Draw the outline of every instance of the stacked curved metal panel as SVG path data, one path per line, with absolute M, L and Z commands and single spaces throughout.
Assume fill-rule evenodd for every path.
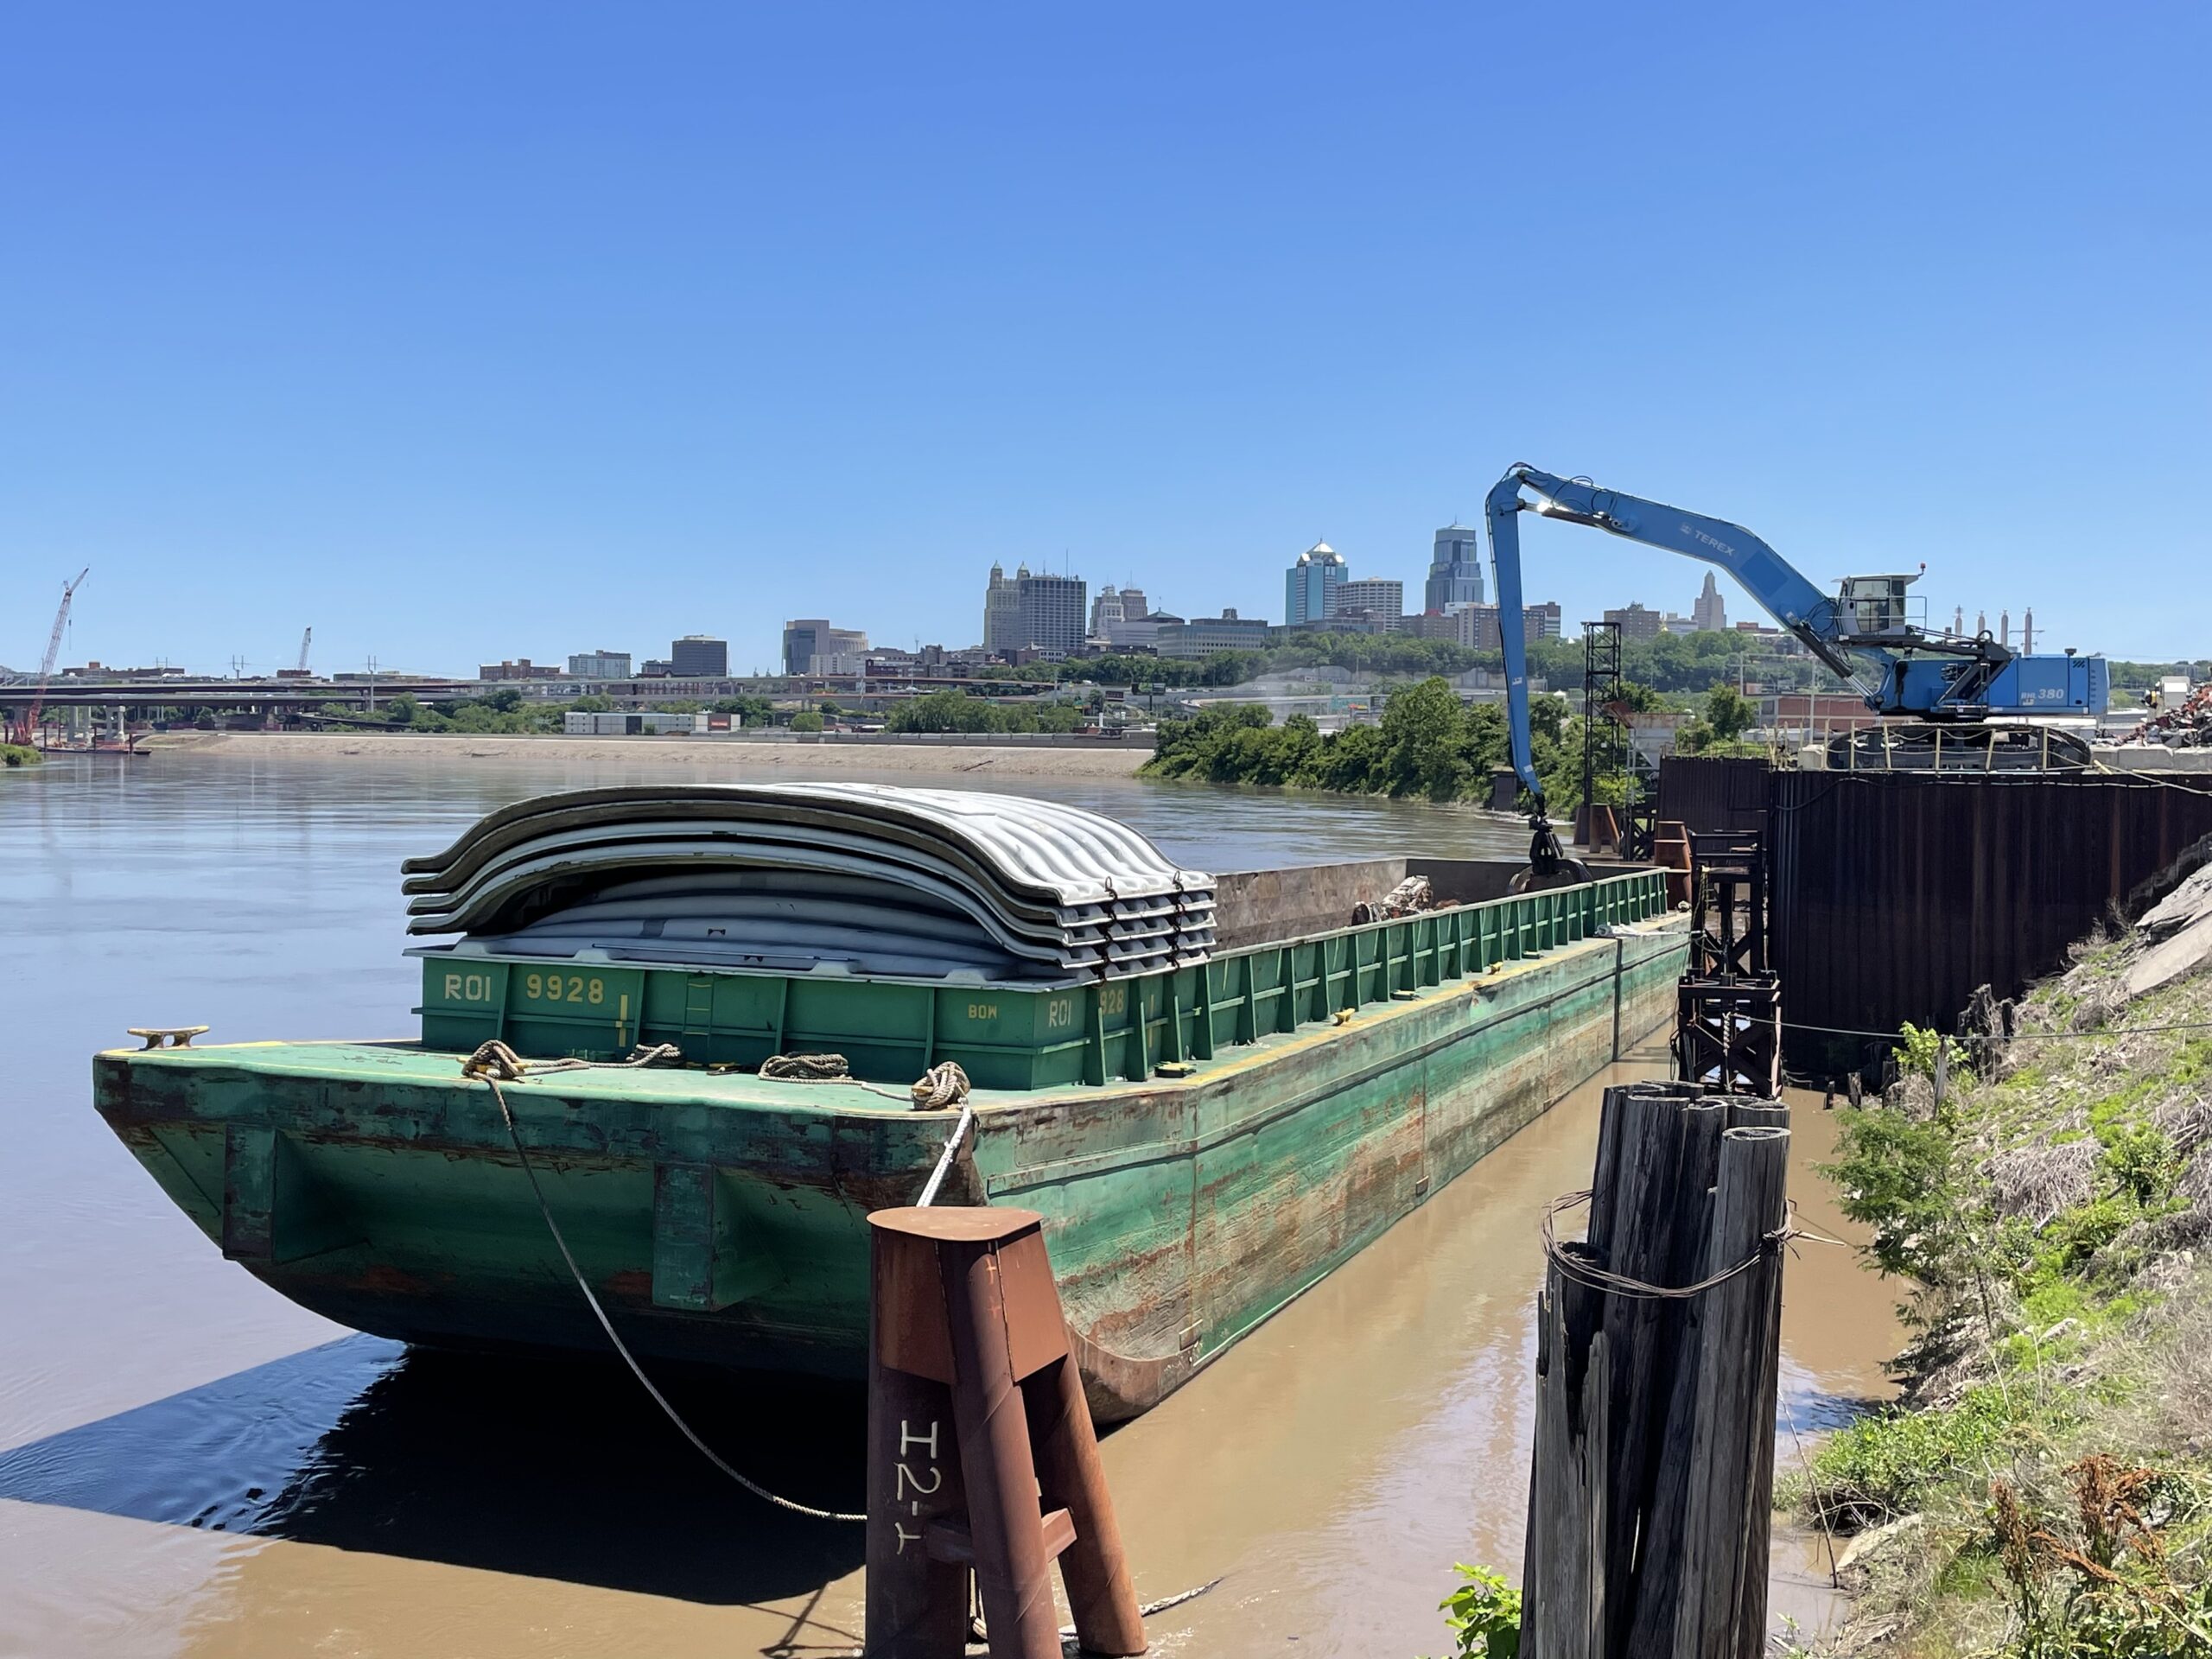
M 1104 817 L 1056 804 L 997 794 L 827 783 L 614 787 L 538 798 L 493 812 L 442 854 L 404 863 L 412 933 L 464 933 L 483 950 L 803 972 L 823 970 L 928 977 L 1065 980 L 1140 975 L 1205 959 L 1215 944 L 1212 877 L 1175 867 L 1141 836 Z

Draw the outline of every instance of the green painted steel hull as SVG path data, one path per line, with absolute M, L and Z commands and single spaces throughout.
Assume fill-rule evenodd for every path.
M 945 1201 L 1017 1204 L 1040 1211 L 1096 1408 L 1109 1419 L 1141 1411 L 1669 1016 L 1687 943 L 1681 918 L 1666 917 L 1370 1004 L 1343 1024 L 1318 1023 L 1224 1047 L 1186 1077 L 977 1094 L 977 1133 Z M 103 1053 L 94 1061 L 97 1109 L 164 1190 L 232 1257 L 289 1298 L 346 1325 L 405 1340 L 445 1345 L 602 1350 L 604 1344 L 550 1242 L 488 1087 L 462 1079 L 454 1055 L 412 1045 L 276 1044 Z M 858 1376 L 867 1323 L 867 1212 L 914 1201 L 951 1121 L 848 1084 L 816 1087 L 691 1069 L 550 1072 L 505 1089 L 563 1233 L 629 1342 L 643 1354 L 730 1366 Z

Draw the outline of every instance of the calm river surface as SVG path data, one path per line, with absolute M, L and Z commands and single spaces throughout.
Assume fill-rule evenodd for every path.
M 508 763 L 488 768 L 172 755 L 67 759 L 0 779 L 0 922 L 12 1000 L 0 1207 L 0 1655 L 800 1655 L 847 1650 L 859 1640 L 858 1529 L 791 1520 L 707 1471 L 623 1376 L 587 1365 L 455 1360 L 350 1332 L 292 1306 L 231 1264 L 164 1198 L 90 1109 L 88 1057 L 135 1025 L 209 1024 L 213 1040 L 407 1035 L 418 982 L 403 937 L 397 861 L 439 848 L 493 805 L 552 788 L 652 777 L 650 762 Z M 1104 1449 L 1141 1596 L 1154 1599 L 1219 1577 L 1219 1588 L 1153 1621 L 1156 1653 L 1410 1656 L 1446 1645 L 1436 1608 L 1455 1559 L 1516 1567 L 1525 1502 L 1537 1214 L 1547 1199 L 1588 1183 L 1595 1084 L 1515 1139 Z M 1217 870 L 1404 850 L 1511 855 L 1517 833 L 1468 815 L 1392 802 L 1274 798 L 1119 780 L 1038 779 L 1032 790 L 1123 818 L 1186 863 Z M 1836 1249 L 1805 1248 L 1785 1290 L 1785 1418 L 1815 1427 L 1884 1392 L 1878 1361 L 1897 1346 L 1891 1291 Z M 859 1491 L 855 1396 L 738 1397 L 693 1379 L 678 1395 L 734 1459 L 791 1495 L 850 1508 Z M 1810 1170 L 1831 1138 L 1816 1102 L 1801 1101 L 1793 1190 L 1815 1227 L 1843 1230 Z M 1655 1039 L 1613 1077 L 1657 1072 L 1664 1058 Z M 1817 1620 L 1821 1598 L 1785 1588 L 1778 1604 Z

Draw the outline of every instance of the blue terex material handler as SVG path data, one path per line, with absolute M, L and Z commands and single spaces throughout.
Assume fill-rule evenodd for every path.
M 1531 798 L 1531 879 L 1556 879 L 1567 862 L 1546 816 L 1544 791 L 1532 762 L 1517 516 L 1525 511 L 1595 528 L 1719 566 L 1878 714 L 1930 723 L 1920 730 L 1961 726 L 1997 737 L 2003 721 L 2032 716 L 2102 714 L 2107 705 L 2107 665 L 2101 657 L 2021 655 L 1985 632 L 1971 638 L 1928 633 L 1908 620 L 1906 589 L 1920 573 L 1845 576 L 1834 597 L 1824 594 L 1758 537 L 1738 525 L 1516 463 L 1488 493 L 1486 512 L 1497 587 L 1513 768 Z

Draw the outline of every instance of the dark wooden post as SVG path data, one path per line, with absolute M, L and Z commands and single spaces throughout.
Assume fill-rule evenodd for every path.
M 1663 1652 L 1674 1624 L 1674 1599 L 1681 1583 L 1680 1560 L 1684 1546 L 1683 1494 L 1688 1474 L 1677 1452 L 1687 1441 L 1700 1387 L 1698 1368 L 1702 1299 L 1669 1298 L 1645 1301 L 1653 1351 L 1649 1389 L 1632 1408 L 1644 1414 L 1632 1575 L 1613 1580 L 1629 1617 L 1613 1623 L 1618 1653 Z M 1719 1096 L 1680 1103 L 1682 1130 L 1673 1214 L 1665 1224 L 1666 1240 L 1649 1253 L 1663 1260 L 1662 1274 L 1649 1281 L 1674 1287 L 1694 1283 L 1704 1274 L 1707 1236 L 1727 1110 Z M 1630 1573 L 1627 1558 L 1617 1556 L 1608 1565 L 1616 1573 Z
M 1672 1652 L 1681 1659 L 1729 1659 L 1764 1648 L 1768 1572 L 1766 1512 L 1770 1504 L 1770 1464 L 1759 1447 L 1774 1434 L 1780 1249 L 1770 1236 L 1783 1226 L 1789 1131 L 1763 1125 L 1731 1129 L 1725 1135 L 1707 1268 L 1708 1275 L 1749 1259 L 1757 1264 L 1704 1293 L 1708 1304 L 1701 1342 L 1701 1382 L 1692 1433 L 1676 1453 L 1688 1461 L 1681 1583 Z M 1747 1630 L 1756 1645 L 1744 1646 Z
M 950 1402 L 948 1433 L 959 1476 L 956 1508 L 928 1510 L 920 1544 L 926 1563 L 906 1559 L 916 1488 L 928 1477 L 871 1465 L 867 1651 L 870 1659 L 952 1659 L 963 1650 L 959 1632 L 944 1646 L 945 1584 L 938 1565 L 974 1569 L 995 1659 L 1058 1659 L 1062 1649 L 1049 1569 L 1059 1556 L 1081 1644 L 1088 1652 L 1128 1656 L 1146 1648 L 1140 1615 L 1036 1212 L 1014 1209 L 940 1207 L 879 1211 L 870 1217 L 876 1262 L 871 1453 L 880 1462 L 893 1440 L 888 1422 L 907 1407 Z M 875 1507 L 880 1489 L 893 1486 L 889 1528 Z
M 1058 1617 L 1050 1584 L 1052 1554 L 1046 1550 L 1035 1466 L 1014 1348 L 1023 1334 L 1034 1342 L 1042 1335 L 1031 1322 L 1018 1332 L 998 1261 L 997 1237 L 940 1238 L 938 1247 L 955 1376 L 952 1396 L 965 1477 L 972 1560 L 995 1659 L 1061 1659 Z M 994 1217 L 992 1211 L 931 1212 L 978 1220 Z M 1065 1356 L 1065 1329 L 1054 1328 L 1052 1337 Z
M 1604 1327 L 1605 1296 L 1551 1262 L 1539 1304 L 1534 1463 L 1523 1573 L 1521 1659 L 1604 1659 L 1606 1611 L 1605 1561 L 1611 1478 L 1608 1469 L 1610 1355 Z M 1586 1244 L 1568 1242 L 1560 1248 L 1569 1259 L 1597 1266 L 1597 1257 Z
M 1586 1243 L 1556 1243 L 1538 1306 L 1535 1449 L 1523 1579 L 1523 1659 L 1605 1659 L 1662 1653 L 1693 1659 L 1754 1659 L 1765 1649 L 1766 1565 L 1778 1357 L 1781 1229 L 1789 1141 L 1788 1108 L 1777 1101 L 1700 1093 L 1680 1083 L 1608 1089 L 1601 1116 Z

